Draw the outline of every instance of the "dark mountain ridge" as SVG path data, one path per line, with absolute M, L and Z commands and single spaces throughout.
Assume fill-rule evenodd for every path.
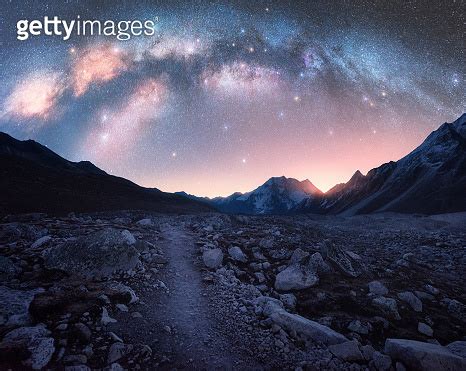
M 418 213 L 433 214 L 462 211 L 466 211 L 466 114 L 463 115 L 453 123 L 445 123 L 427 137 L 421 145 L 404 157 L 396 162 L 392 161 L 371 170 L 364 176 L 358 170 L 346 184 L 338 185 L 319 198 L 302 202 L 292 211 L 332 214 L 340 214 L 349 215 L 388 211 L 407 213 Z
M 166 193 L 156 189 L 143 188 L 128 180 L 108 174 L 88 161 L 74 162 L 68 161 L 44 146 L 32 140 L 20 141 L 4 133 L 0 133 L 0 214 L 33 212 L 64 213 L 72 211 L 81 212 L 120 210 L 147 210 L 159 212 L 173 212 L 178 213 L 211 211 L 210 206 L 178 195 Z

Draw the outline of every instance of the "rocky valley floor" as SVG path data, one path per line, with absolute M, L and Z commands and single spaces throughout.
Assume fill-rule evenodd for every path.
M 119 212 L 52 217 L 42 214 L 7 216 L 0 225 L 0 369 L 64 369 L 68 370 L 179 369 L 406 370 L 460 370 L 466 368 L 466 214 L 448 214 L 428 217 L 390 214 L 349 217 L 253 217 L 212 214 L 179 216 L 160 215 L 138 212 Z

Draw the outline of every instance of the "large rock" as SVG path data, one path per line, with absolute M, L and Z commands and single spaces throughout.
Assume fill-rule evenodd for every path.
M 35 241 L 31 246 L 32 249 L 35 249 L 41 247 L 46 244 L 53 239 L 52 238 L 51 236 L 43 236 Z
M 374 299 L 373 298 L 372 304 L 377 307 L 381 309 L 384 313 L 397 320 L 400 320 L 401 318 L 398 311 L 396 300 L 392 298 L 387 298 L 382 296 Z
M 247 257 L 241 249 L 241 248 L 237 246 L 234 246 L 228 249 L 228 251 L 229 255 L 236 261 L 242 262 L 245 263 L 249 260 L 248 259 Z
M 0 256 L 0 281 L 3 282 L 7 281 L 7 280 L 11 279 L 17 274 L 18 270 L 14 263 L 13 262 L 10 258 L 4 256 Z
M 133 347 L 131 344 L 124 344 L 120 342 L 116 342 L 110 346 L 107 358 L 107 364 L 111 364 L 125 357 L 132 351 Z
M 341 359 L 348 362 L 355 361 L 360 361 L 365 360 L 359 348 L 357 341 L 353 340 L 351 341 L 346 341 L 339 344 L 332 345 L 328 348 L 332 354 Z
M 329 273 L 331 272 L 331 268 L 324 260 L 322 256 L 319 252 L 316 252 L 309 257 L 308 263 L 307 263 L 310 269 L 318 273 L 319 274 L 324 274 Z
M 289 264 L 291 265 L 300 263 L 309 256 L 309 253 L 305 251 L 300 248 L 298 248 L 294 250 L 291 257 L 290 256 Z
M 257 306 L 261 308 L 262 313 L 266 316 L 270 316 L 274 313 L 278 311 L 284 311 L 284 306 L 281 300 L 266 296 L 259 296 L 254 300 L 254 304 Z
M 149 218 L 144 218 L 146 219 L 142 219 L 136 222 L 136 224 L 142 226 L 146 227 L 153 226 L 153 223 L 151 219 Z
M 215 249 L 211 249 L 204 251 L 203 256 L 202 256 L 204 264 L 209 268 L 214 269 L 218 268 L 222 265 L 223 261 L 223 253 L 221 249 L 217 248 Z
M 328 327 L 315 322 L 298 315 L 289 313 L 284 310 L 278 310 L 273 312 L 270 317 L 274 323 L 289 331 L 294 331 L 315 341 L 328 345 L 332 345 L 342 343 L 348 341 L 346 337 Z
M 420 299 L 415 296 L 413 292 L 405 291 L 407 292 L 402 292 L 398 294 L 399 299 L 405 302 L 410 305 L 413 310 L 417 312 L 422 312 L 422 303 Z
M 133 289 L 121 283 L 112 281 L 106 284 L 104 291 L 107 296 L 114 302 L 118 303 L 131 304 L 137 302 L 139 299 Z
M 301 264 L 293 264 L 277 274 L 275 282 L 275 289 L 279 291 L 285 291 L 306 289 L 315 285 L 319 282 L 319 278 L 315 272 L 309 266 Z
M 357 277 L 361 275 L 364 270 L 364 267 L 359 259 L 355 258 L 356 254 L 351 254 L 345 251 L 341 248 L 327 241 L 325 241 L 321 248 L 321 252 L 324 259 L 345 275 L 349 277 Z
M 369 291 L 371 295 L 372 294 L 378 296 L 382 296 L 388 294 L 389 291 L 388 290 L 380 281 L 373 281 L 368 284 Z
M 393 360 L 400 361 L 409 369 L 416 370 L 430 371 L 445 370 L 466 370 L 466 359 L 460 357 L 451 352 L 448 348 L 440 345 L 411 340 L 399 339 L 387 339 L 385 345 L 385 353 L 389 355 Z
M 35 295 L 44 291 L 43 289 L 27 290 L 17 290 L 11 289 L 5 286 L 0 286 L 0 314 L 4 319 L 7 325 L 16 326 L 23 326 L 28 324 L 30 320 L 29 315 L 29 307 Z
M 139 261 L 139 254 L 135 246 L 136 240 L 129 231 L 108 228 L 96 233 L 73 240 L 68 241 L 62 244 L 46 250 L 43 255 L 46 267 L 50 269 L 58 269 L 73 274 L 88 277 L 107 277 L 118 271 L 129 271 L 135 268 Z
M 44 368 L 50 361 L 55 350 L 54 343 L 54 339 L 50 337 L 50 333 L 42 323 L 33 327 L 21 327 L 7 333 L 0 344 L 0 357 L 5 361 L 14 361 L 19 359 L 24 366 L 37 370 Z
M 451 343 L 446 346 L 451 352 L 461 357 L 466 359 L 466 341 L 456 341 Z

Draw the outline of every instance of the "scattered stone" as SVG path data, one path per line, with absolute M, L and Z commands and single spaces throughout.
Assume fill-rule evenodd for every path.
M 317 272 L 319 274 L 326 274 L 331 272 L 331 268 L 330 267 L 323 259 L 322 255 L 318 252 L 316 252 L 310 256 L 308 263 L 309 268 L 313 271 Z
M 300 248 L 298 248 L 294 250 L 289 260 L 289 265 L 291 265 L 301 263 L 308 257 L 309 257 L 309 253 L 304 251 Z
M 371 327 L 370 323 L 363 323 L 359 320 L 352 320 L 348 326 L 348 328 L 349 330 L 360 334 L 367 335 L 372 329 L 372 325 Z
M 432 337 L 433 335 L 433 329 L 428 325 L 424 323 L 420 322 L 418 324 L 418 329 L 419 333 L 423 334 L 427 336 Z
M 29 312 L 29 308 L 36 294 L 43 292 L 43 289 L 27 290 L 17 290 L 11 289 L 5 286 L 0 286 L 0 313 L 7 325 L 22 326 L 29 324 L 30 319 Z
M 281 294 L 279 297 L 281 302 L 284 304 L 285 308 L 286 308 L 290 310 L 294 310 L 296 306 L 297 302 L 297 299 L 295 295 L 290 293 L 286 294 Z
M 346 252 L 341 248 L 335 245 L 325 241 L 322 246 L 321 251 L 322 255 L 325 260 L 330 262 L 333 266 L 345 275 L 354 278 L 360 276 L 364 270 L 364 268 L 360 260 L 361 259 L 356 259 L 351 255 Z
M 77 365 L 86 364 L 87 362 L 87 358 L 85 355 L 81 354 L 78 354 L 74 355 L 69 355 L 63 358 L 63 363 L 68 364 L 72 364 Z
M 40 247 L 46 244 L 53 239 L 52 238 L 51 236 L 43 236 L 35 241 L 31 246 L 32 249 L 35 249 Z
M 153 226 L 153 223 L 151 219 L 149 218 L 144 218 L 146 219 L 142 219 L 136 222 L 136 224 L 140 226 L 147 227 Z
M 390 370 L 392 362 L 392 360 L 390 356 L 381 353 L 377 351 L 373 353 L 373 357 L 372 357 L 374 364 L 375 368 L 379 371 L 386 371 Z
M 18 270 L 12 260 L 7 257 L 1 256 L 0 254 L 0 282 L 4 282 L 13 278 L 17 274 Z
M 65 366 L 64 370 L 67 371 L 92 371 L 90 370 L 92 369 L 85 365 L 74 365 L 70 366 Z
M 387 314 L 397 320 L 401 319 L 400 313 L 399 315 L 397 305 L 395 299 L 383 297 L 384 296 L 379 296 L 381 297 L 374 298 L 371 303 L 375 306 L 379 308 Z
M 429 284 L 426 284 L 424 287 L 426 291 L 432 295 L 436 296 L 437 295 L 438 295 L 440 291 L 438 290 L 440 289 L 436 288 Z
M 401 362 L 410 369 L 431 371 L 444 370 L 462 370 L 466 369 L 466 360 L 453 353 L 446 347 L 440 345 L 404 339 L 386 339 L 384 352 L 389 355 L 393 360 Z
M 263 314 L 266 316 L 270 316 L 275 312 L 284 310 L 284 308 L 283 304 L 280 300 L 266 296 L 260 296 L 255 299 L 255 303 L 260 310 L 258 314 Z
M 375 349 L 370 345 L 365 345 L 361 347 L 361 352 L 363 355 L 365 360 L 368 361 L 372 360 L 373 355 L 375 351 Z
M 223 253 L 221 249 L 217 248 L 216 249 L 212 249 L 204 251 L 202 258 L 204 263 L 208 268 L 213 269 L 219 268 L 222 265 L 223 261 Z
M 92 333 L 88 326 L 82 323 L 78 322 L 79 323 L 74 324 L 73 328 L 74 332 L 76 338 L 84 344 L 88 344 L 89 343 L 91 339 Z
M 262 272 L 255 272 L 255 274 L 254 274 L 259 283 L 262 283 L 266 281 L 266 278 Z
M 314 271 L 310 270 L 307 266 L 299 264 L 295 264 L 288 267 L 284 270 L 277 274 L 275 282 L 275 289 L 279 291 L 284 291 L 299 290 L 308 288 L 314 286 L 319 282 L 319 278 Z
M 369 290 L 370 293 L 377 296 L 383 296 L 387 294 L 388 294 L 389 290 L 379 281 L 373 281 L 368 284 Z
M 456 341 L 451 343 L 446 346 L 451 352 L 461 357 L 466 359 L 466 341 Z
M 126 305 L 122 304 L 116 304 L 116 308 L 122 312 L 128 312 L 128 307 Z
M 277 310 L 270 317 L 274 323 L 278 324 L 281 327 L 289 331 L 294 331 L 315 341 L 330 345 L 346 342 L 348 339 L 341 334 L 327 327 L 298 315 L 288 313 L 284 310 Z
M 23 365 L 31 368 L 35 370 L 39 370 L 45 367 L 50 361 L 55 351 L 54 340 L 50 335 L 50 331 L 47 330 L 44 324 L 40 324 L 33 327 L 21 327 L 7 333 L 0 344 L 0 353 L 2 354 L 2 358 L 18 359 L 20 357 Z
M 328 348 L 332 354 L 341 359 L 345 361 L 358 361 L 365 360 L 359 348 L 358 342 L 354 340 L 350 341 L 346 341 L 338 344 L 328 346 Z
M 241 263 L 246 263 L 248 260 L 247 256 L 244 254 L 240 247 L 236 246 L 234 246 L 228 249 L 228 251 L 229 255 L 236 261 L 243 262 Z
M 422 312 L 422 303 L 420 299 L 415 296 L 412 292 L 406 291 L 407 292 L 402 292 L 398 294 L 399 299 L 407 303 L 411 306 L 414 311 L 418 312 Z
M 68 241 L 60 245 L 46 250 L 43 255 L 46 267 L 50 269 L 58 269 L 69 273 L 87 277 L 107 277 L 118 271 L 129 271 L 135 268 L 139 261 L 138 257 L 139 253 L 134 246 L 135 240 L 129 231 L 122 231 L 110 228 L 73 240 Z
M 126 304 L 131 304 L 135 303 L 139 301 L 139 299 L 133 289 L 121 283 L 115 282 L 112 281 L 106 284 L 104 292 L 113 302 L 121 303 Z
M 118 321 L 115 319 L 110 317 L 108 312 L 106 308 L 104 307 L 102 308 L 101 323 L 104 325 L 106 325 L 110 323 L 115 323 Z
M 133 347 L 132 345 L 122 344 L 124 343 L 118 342 L 114 342 L 110 347 L 108 353 L 107 360 L 107 364 L 111 364 L 125 357 L 132 351 Z
M 92 369 L 85 365 L 74 365 L 70 366 L 65 366 L 64 370 L 67 371 L 92 371 L 90 370 Z

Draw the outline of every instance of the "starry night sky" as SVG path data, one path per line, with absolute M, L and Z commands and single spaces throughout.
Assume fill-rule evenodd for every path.
M 1 1 L 0 30 L 0 129 L 20 139 L 35 139 L 70 160 L 89 160 L 109 173 L 129 178 L 139 184 L 169 191 L 185 191 L 192 194 L 214 196 L 253 189 L 272 176 L 307 178 L 324 191 L 337 183 L 347 181 L 358 168 L 363 172 L 391 160 L 397 160 L 412 150 L 433 130 L 446 121 L 451 122 L 465 111 L 464 3 L 457 1 L 247 1 L 228 2 L 214 1 L 117 2 L 65 1 Z M 134 37 L 129 41 L 118 41 L 112 37 L 73 37 L 65 42 L 59 37 L 37 36 L 21 42 L 16 39 L 16 22 L 20 19 L 42 19 L 46 16 L 66 19 L 133 20 L 158 19 L 155 36 Z

